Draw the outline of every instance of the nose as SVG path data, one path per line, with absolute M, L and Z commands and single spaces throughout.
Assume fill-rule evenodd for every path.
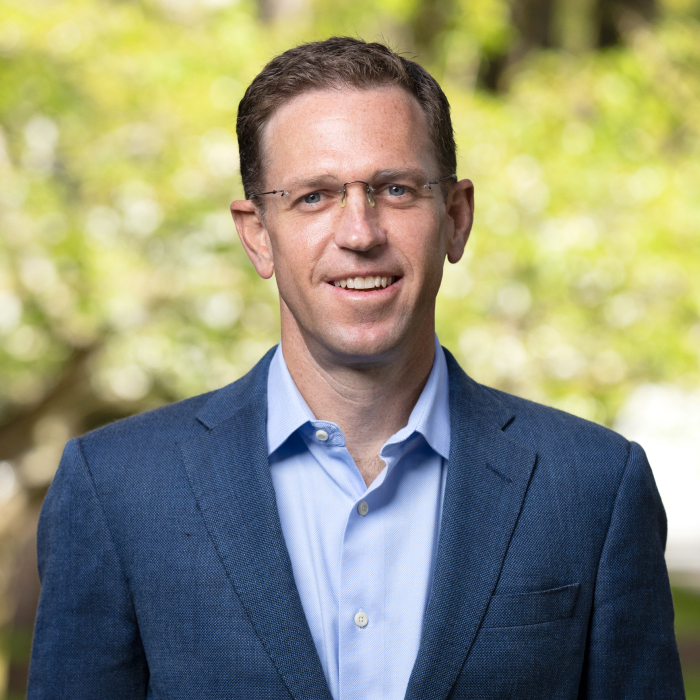
M 335 237 L 336 244 L 342 248 L 359 251 L 366 251 L 386 241 L 386 236 L 380 225 L 377 209 L 371 204 L 367 194 L 367 184 L 358 181 L 345 184 L 345 206 L 339 208 L 340 214 L 337 221 Z

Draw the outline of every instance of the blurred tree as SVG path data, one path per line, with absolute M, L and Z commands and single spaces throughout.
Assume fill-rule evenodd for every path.
M 553 47 L 552 27 L 555 8 L 555 0 L 514 0 L 512 7 L 512 22 L 518 30 L 519 40 L 528 47 L 549 48 Z
M 497 51 L 484 51 L 480 73 L 480 84 L 488 90 L 497 91 L 506 89 L 506 73 L 532 50 L 562 48 L 571 43 L 578 43 L 580 48 L 605 48 L 621 44 L 628 33 L 641 24 L 649 24 L 658 17 L 657 0 L 596 0 L 595 4 L 589 0 L 510 0 L 510 20 L 515 31 L 509 44 L 499 47 Z M 572 42 L 566 35 L 572 24 L 576 36 Z M 573 22 L 567 20 L 572 15 Z M 580 41 L 582 33 L 586 37 Z
M 455 6 L 451 0 L 421 0 L 416 4 L 414 14 L 410 22 L 413 42 L 416 52 L 427 61 L 435 60 L 438 49 L 437 45 L 444 32 L 450 28 L 454 20 Z
M 624 27 L 641 22 L 650 23 L 656 19 L 658 13 L 656 0 L 598 0 L 596 8 L 597 42 L 598 47 L 607 47 L 619 45 L 623 41 L 624 33 Z

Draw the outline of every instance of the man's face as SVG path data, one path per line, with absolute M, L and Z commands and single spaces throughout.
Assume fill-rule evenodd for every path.
M 424 116 L 416 100 L 402 89 L 389 87 L 370 90 L 323 90 L 304 93 L 279 108 L 267 125 L 263 137 L 266 189 L 287 189 L 289 196 L 266 195 L 263 237 L 266 241 L 281 297 L 283 343 L 289 334 L 300 334 L 306 344 L 346 363 L 371 362 L 390 358 L 394 350 L 432 341 L 435 302 L 446 254 L 454 262 L 460 258 L 469 232 L 455 232 L 455 220 L 439 186 L 424 190 L 425 183 L 451 174 L 439 172 Z M 344 208 L 330 196 L 345 183 L 360 180 L 385 187 L 374 208 L 367 199 L 364 184 L 348 184 Z M 406 206 L 395 204 L 405 190 L 386 189 L 393 181 L 413 184 L 417 196 Z M 369 289 L 351 289 L 347 280 L 378 278 L 379 285 Z

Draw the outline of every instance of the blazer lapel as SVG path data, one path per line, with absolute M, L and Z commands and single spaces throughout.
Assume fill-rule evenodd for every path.
M 440 536 L 431 596 L 426 612 L 420 649 L 407 689 L 406 700 L 445 698 L 452 687 L 473 643 L 498 580 L 504 558 L 519 515 L 536 458 L 534 451 L 509 439 L 502 430 L 514 417 L 494 396 L 467 377 L 447 350 L 450 381 L 451 446 Z
M 268 367 L 272 356 L 271 350 L 246 377 L 214 394 L 197 417 L 210 430 L 180 446 L 189 481 L 209 533 L 228 576 L 258 636 L 293 697 L 297 699 L 332 700 L 313 641 L 294 580 L 291 562 L 284 540 L 268 465 L 266 427 Z

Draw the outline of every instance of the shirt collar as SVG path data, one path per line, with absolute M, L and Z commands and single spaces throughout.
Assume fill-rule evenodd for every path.
M 417 432 L 423 436 L 433 450 L 445 459 L 449 458 L 450 442 L 449 400 L 448 370 L 444 352 L 435 335 L 435 353 L 433 365 L 425 386 L 410 415 L 407 425 L 392 436 L 385 444 L 382 449 L 404 442 Z M 268 455 L 272 454 L 296 431 L 303 425 L 316 419 L 308 405 L 298 390 L 288 370 L 280 343 L 277 348 L 271 362 L 268 376 L 267 411 L 267 433 Z
M 297 388 L 290 374 L 284 359 L 281 342 L 277 348 L 270 364 L 268 377 L 267 408 L 267 430 L 268 456 L 280 447 L 289 437 L 293 433 L 306 423 L 316 419 Z

